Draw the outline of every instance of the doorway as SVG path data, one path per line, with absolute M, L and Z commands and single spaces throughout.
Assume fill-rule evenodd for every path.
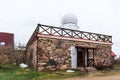
M 77 67 L 81 67 L 90 66 L 94 66 L 94 49 L 92 48 L 88 48 L 80 47 L 76 47 L 77 51 Z
M 78 67 L 85 66 L 85 48 L 77 48 L 77 65 Z

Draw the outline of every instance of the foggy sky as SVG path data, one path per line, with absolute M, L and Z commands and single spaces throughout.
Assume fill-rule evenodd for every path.
M 22 44 L 26 44 L 30 37 L 37 26 L 38 23 L 55 26 L 58 27 L 61 25 L 60 21 L 62 16 L 67 13 L 71 13 L 75 14 L 78 18 L 78 25 L 80 26 L 80 30 L 83 31 L 98 33 L 102 34 L 111 35 L 113 38 L 113 46 L 112 48 L 115 53 L 119 56 L 120 54 L 120 31 L 120 0 L 0 0 L 0 32 L 7 32 L 14 33 L 15 37 L 15 44 L 22 43 Z

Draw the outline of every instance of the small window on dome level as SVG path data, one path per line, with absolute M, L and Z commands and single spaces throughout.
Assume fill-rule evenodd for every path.
M 0 42 L 0 45 L 3 46 L 5 45 L 5 42 Z

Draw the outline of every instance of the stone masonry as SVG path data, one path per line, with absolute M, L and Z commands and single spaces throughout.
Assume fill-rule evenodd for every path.
M 65 40 L 59 39 L 45 38 L 39 37 L 38 40 L 37 48 L 38 50 L 37 56 L 38 60 L 37 65 L 37 69 L 38 71 L 47 70 L 59 70 L 70 69 L 71 67 L 71 61 L 70 50 L 69 50 L 71 46 L 89 47 L 95 48 L 94 57 L 94 65 L 95 67 L 99 67 L 103 66 L 104 67 L 108 67 L 112 65 L 111 62 L 111 45 L 105 44 L 95 43 L 85 42 L 75 41 Z

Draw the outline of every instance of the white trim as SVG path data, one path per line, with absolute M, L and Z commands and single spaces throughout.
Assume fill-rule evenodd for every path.
M 77 68 L 77 51 L 75 47 L 76 46 L 71 46 L 71 68 L 73 69 Z
M 67 37 L 54 36 L 50 35 L 39 34 L 37 35 L 38 37 L 49 38 L 62 39 L 69 40 L 76 41 L 89 42 L 94 43 L 105 44 L 112 45 L 112 43 L 103 42 L 97 41 L 88 40 L 82 39 L 73 38 Z

